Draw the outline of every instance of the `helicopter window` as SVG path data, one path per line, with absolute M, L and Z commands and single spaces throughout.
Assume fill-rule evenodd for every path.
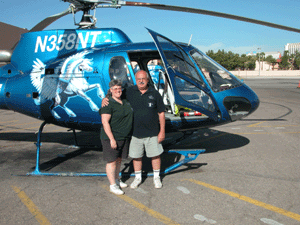
M 187 54 L 179 47 L 175 45 L 166 39 L 160 36 L 156 37 L 162 45 L 164 50 L 163 50 L 168 62 L 174 70 L 178 71 L 180 73 L 190 77 L 192 79 L 198 83 L 199 83 L 204 86 L 204 83 L 200 75 L 195 68 L 192 61 L 191 60 Z
M 138 71 L 140 70 L 140 66 L 139 66 L 138 62 L 134 61 L 131 61 L 131 64 L 134 74 Z
M 163 65 L 162 64 L 160 59 L 151 59 L 147 64 L 148 71 L 153 83 L 156 87 L 158 90 L 161 86 L 162 89 L 164 82 L 163 77 L 161 73 L 163 73 L 164 69 Z
M 190 54 L 195 61 L 199 68 L 201 69 L 202 73 L 214 92 L 217 92 L 233 88 L 242 85 L 242 82 L 236 78 L 223 68 L 207 56 L 195 49 L 190 52 Z
M 125 87 L 133 85 L 133 82 L 131 78 L 130 73 L 125 60 L 123 57 L 119 56 L 115 57 L 114 57 L 110 60 L 109 71 L 109 75 L 111 80 L 114 79 L 118 79 L 122 81 L 122 86 Z
M 208 95 L 203 91 L 194 85 L 183 79 L 177 76 L 175 78 L 175 84 L 178 91 L 180 95 L 184 100 L 201 107 L 206 109 L 212 112 L 215 111 L 215 108 L 213 103 L 209 95 Z

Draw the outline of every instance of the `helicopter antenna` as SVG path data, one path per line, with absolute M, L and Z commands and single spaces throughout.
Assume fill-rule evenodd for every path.
M 194 34 L 191 34 L 188 45 L 189 46 L 191 42 L 192 36 Z

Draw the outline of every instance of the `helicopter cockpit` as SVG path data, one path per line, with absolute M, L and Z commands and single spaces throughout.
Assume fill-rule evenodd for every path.
M 171 116 L 176 115 L 181 115 L 180 110 L 194 110 L 194 112 L 200 112 L 215 121 L 228 121 L 229 117 L 233 121 L 241 118 L 247 115 L 257 108 L 258 104 L 256 99 L 249 99 L 248 95 L 253 92 L 241 81 L 196 48 L 187 44 L 174 42 L 167 38 L 149 29 L 148 30 L 154 41 L 157 51 L 150 46 L 143 46 L 144 50 L 142 50 L 141 45 L 135 45 L 140 49 L 128 52 L 129 61 L 138 65 L 132 66 L 133 71 L 137 68 L 147 70 L 151 77 L 150 83 L 160 92 L 163 98 L 167 109 Z
M 215 62 L 210 58 L 198 50 L 196 48 L 189 52 L 193 59 L 201 70 L 202 73 L 210 86 L 214 92 L 224 91 L 225 90 L 240 86 L 242 83 L 241 81 L 237 79 L 229 73 L 223 68 Z

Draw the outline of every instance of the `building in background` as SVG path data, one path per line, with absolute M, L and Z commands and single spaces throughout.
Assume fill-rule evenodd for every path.
M 264 58 L 269 57 L 267 56 L 272 56 L 276 61 L 277 62 L 273 65 L 272 65 L 265 61 L 264 62 L 262 58 L 261 57 L 261 61 L 257 60 L 256 63 L 255 71 L 258 71 L 260 69 L 262 71 L 274 70 L 278 70 L 279 66 L 279 64 L 281 61 L 281 53 L 279 52 L 264 52 Z M 256 55 L 258 52 L 253 51 L 255 52 L 250 52 L 245 55 L 249 56 L 256 56 Z
M 265 58 L 269 56 L 271 56 L 275 59 L 277 60 L 277 59 L 281 58 L 281 54 L 278 50 L 278 52 L 262 52 L 266 55 L 264 55 Z M 254 52 L 247 52 L 246 55 L 249 56 L 257 56 L 255 55 L 259 52 L 252 51 Z
M 300 43 L 287 43 L 285 46 L 285 51 L 288 51 L 290 55 L 291 54 L 295 54 L 297 50 L 299 53 L 300 51 Z

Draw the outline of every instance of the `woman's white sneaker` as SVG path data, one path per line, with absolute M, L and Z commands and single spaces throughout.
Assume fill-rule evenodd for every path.
M 123 195 L 124 193 L 117 184 L 113 184 L 115 185 L 110 185 L 110 192 L 115 194 L 118 195 Z
M 117 179 L 116 182 L 116 183 L 119 187 L 124 188 L 128 187 L 128 185 L 120 180 L 121 179 Z

